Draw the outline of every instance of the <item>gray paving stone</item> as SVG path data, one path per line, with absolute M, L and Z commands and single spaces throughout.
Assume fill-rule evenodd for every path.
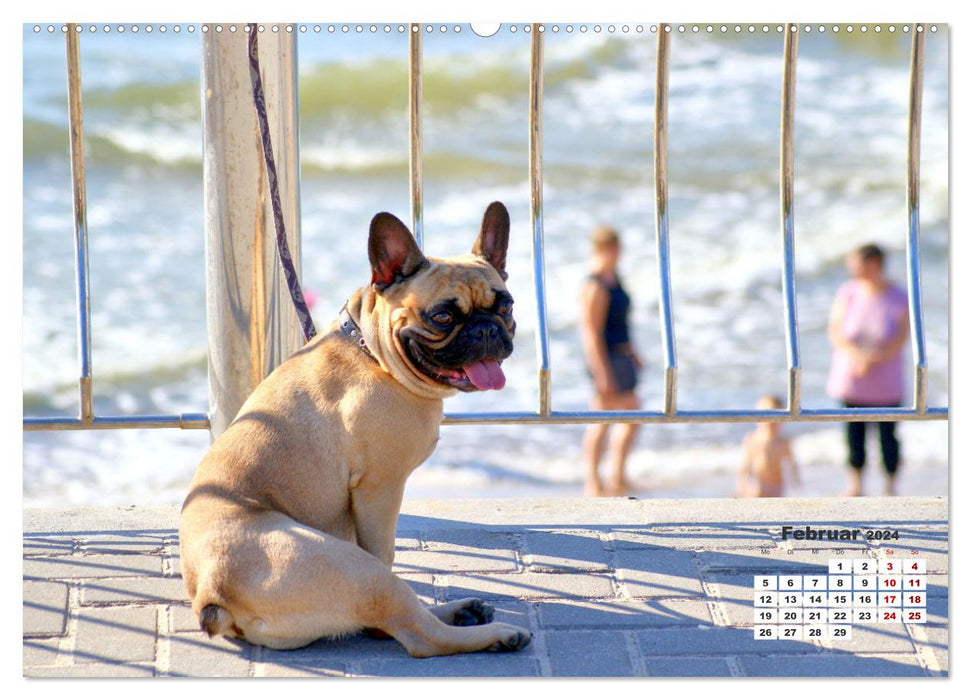
M 681 677 L 688 678 L 711 677 L 728 677 L 732 675 L 727 661 L 723 658 L 680 656 L 675 658 L 667 657 L 647 657 L 642 660 L 648 676 L 661 677 Z
M 23 664 L 24 668 L 38 666 L 50 666 L 55 664 L 59 653 L 60 639 L 58 636 L 53 638 L 38 638 L 24 639 L 23 644 Z
M 934 595 L 928 595 L 927 600 L 927 624 L 938 625 L 948 625 L 949 621 L 948 598 Z
M 851 638 L 847 640 L 829 639 L 826 644 L 834 650 L 858 653 L 913 653 L 915 649 L 914 644 L 903 624 L 884 624 L 868 625 L 852 624 Z
M 44 581 L 23 581 L 23 636 L 48 636 L 64 634 L 67 620 L 68 596 L 68 586 L 64 583 Z
M 533 627 L 529 614 L 529 604 L 518 601 L 508 600 L 495 600 L 489 603 L 494 607 L 494 620 L 500 622 L 516 625 L 531 630 L 534 634 L 539 631 L 531 628 Z
M 179 603 L 187 601 L 187 594 L 181 578 L 130 578 L 108 579 L 82 582 L 80 600 L 82 606 L 105 604 L 143 602 Z
M 84 536 L 79 543 L 82 554 L 106 554 L 110 555 L 119 554 L 125 555 L 139 553 L 153 555 L 160 555 L 166 544 L 166 537 L 161 534 L 127 533 L 123 535 L 114 535 L 110 534 L 95 536 Z
M 150 666 L 138 664 L 117 663 L 81 663 L 70 666 L 46 667 L 36 667 L 25 670 L 24 675 L 28 677 L 41 678 L 129 678 L 154 677 L 154 669 Z
M 172 576 L 181 577 L 183 573 L 181 557 L 177 549 L 171 550 L 163 557 L 163 569 L 165 575 Z
M 257 664 L 254 671 L 254 676 L 269 678 L 287 678 L 291 677 L 306 678 L 313 678 L 344 677 L 346 673 L 346 664 L 338 662 L 319 664 L 306 664 L 298 662 L 290 664 L 279 663 Z
M 400 573 L 406 572 L 421 573 L 446 572 L 465 572 L 504 571 L 511 572 L 517 570 L 518 566 L 515 553 L 511 550 L 497 550 L 482 552 L 470 548 L 466 550 L 453 548 L 446 550 L 403 550 L 396 553 L 393 570 Z
M 750 600 L 748 603 L 722 599 L 716 599 L 714 602 L 727 617 L 727 623 L 732 626 L 753 626 L 755 618 L 755 609 Z
M 526 654 L 530 647 L 522 651 L 500 653 L 482 652 L 445 657 L 437 657 L 417 659 L 408 656 L 392 659 L 366 659 L 350 663 L 348 675 L 367 676 L 423 678 L 436 677 L 534 677 L 540 675 L 539 663 L 537 659 Z
M 549 532 L 527 531 L 523 537 L 523 562 L 530 571 L 542 572 L 583 571 L 605 571 L 609 569 L 602 541 L 596 531 L 563 531 Z
M 616 528 L 611 530 L 610 538 L 615 549 L 629 549 L 652 548 L 684 550 L 688 551 L 763 548 L 772 548 L 776 545 L 767 531 L 750 527 L 704 526 L 694 525 L 690 527 L 654 527 L 639 529 Z
M 90 662 L 98 663 L 152 661 L 155 655 L 156 625 L 156 607 L 126 607 L 122 608 L 88 608 L 77 611 L 77 628 L 74 652 L 75 663 Z
M 925 577 L 925 582 L 928 599 L 939 598 L 946 598 L 948 594 L 949 578 L 947 574 L 930 574 Z
M 403 580 L 407 581 L 411 588 L 416 594 L 427 606 L 436 603 L 437 594 L 437 590 L 434 584 L 434 576 L 431 574 L 422 574 L 396 571 L 395 573 Z
M 526 572 L 514 575 L 504 576 L 488 574 L 455 574 L 441 577 L 447 588 L 447 598 L 451 600 L 467 597 L 480 597 L 487 600 L 504 598 L 528 599 L 532 600 L 551 598 L 605 598 L 614 596 L 614 590 L 610 578 L 601 574 L 541 573 Z
M 510 532 L 500 532 L 479 528 L 425 530 L 421 532 L 421 539 L 427 549 L 441 551 L 457 551 L 464 552 L 471 549 L 487 553 L 492 551 L 505 552 L 518 549 L 518 543 L 517 536 Z
M 949 631 L 947 627 L 927 625 L 913 625 L 909 628 L 917 646 L 925 653 L 930 653 L 939 668 L 946 674 L 949 670 Z
M 396 533 L 395 546 L 396 550 L 400 550 L 419 549 L 421 545 L 420 538 L 420 533 L 417 531 L 399 531 Z
M 396 658 L 407 653 L 397 640 L 390 639 L 377 639 L 361 633 L 338 639 L 321 639 L 302 648 L 290 650 L 277 650 L 266 648 L 261 649 L 260 661 L 268 663 L 284 665 L 298 664 L 310 667 L 330 668 L 339 662 L 348 662 L 363 658 Z
M 703 593 L 699 569 L 691 552 L 676 552 L 640 549 L 642 550 L 620 550 L 615 553 L 614 560 L 617 571 L 617 577 L 627 595 L 633 598 L 669 597 L 699 595 Z
M 689 600 L 637 601 L 615 600 L 611 601 L 542 602 L 535 604 L 543 628 L 600 628 L 604 629 L 662 627 L 696 627 L 700 625 L 708 626 L 712 624 L 708 606 L 702 601 Z
M 825 653 L 811 656 L 788 656 L 775 654 L 767 656 L 756 655 L 739 657 L 738 661 L 746 676 L 769 677 L 875 677 L 922 676 L 929 675 L 919 665 L 915 658 L 909 655 L 893 655 L 866 657 L 850 654 Z
M 712 591 L 712 596 L 707 599 L 718 605 L 727 616 L 729 624 L 733 626 L 751 625 L 753 621 L 754 600 L 753 575 L 748 573 L 742 574 L 707 573 L 705 579 L 707 590 Z
M 168 629 L 173 633 L 198 632 L 201 628 L 197 616 L 192 613 L 190 603 L 186 602 L 181 604 L 173 604 L 168 607 L 169 623 Z
M 766 574 L 789 573 L 817 573 L 824 574 L 828 573 L 828 557 L 823 553 L 817 555 L 808 550 L 793 550 L 792 554 L 778 550 L 770 550 L 766 553 L 760 549 L 755 550 L 721 551 L 705 551 L 697 553 L 700 570 L 707 573 L 739 573 Z
M 627 677 L 636 675 L 628 650 L 624 632 L 609 630 L 572 630 L 568 631 L 544 631 L 544 638 L 553 676 L 608 677 Z
M 52 579 L 77 579 L 110 578 L 126 576 L 159 576 L 162 572 L 160 556 L 138 555 L 113 555 L 96 554 L 53 557 L 35 557 L 23 559 L 23 574 L 25 578 Z
M 637 639 L 639 647 L 645 656 L 719 655 L 748 654 L 773 654 L 796 653 L 814 655 L 819 652 L 819 648 L 810 643 L 785 640 L 773 640 L 761 641 L 755 639 L 752 628 L 716 627 L 712 626 L 701 628 L 697 625 L 693 627 L 661 629 L 637 632 Z
M 751 602 L 753 600 L 754 582 L 755 574 L 749 573 L 729 573 L 717 572 L 705 572 L 703 578 L 709 589 L 716 591 L 717 597 L 730 600 Z
M 946 501 L 903 499 L 784 499 L 785 503 L 753 502 L 740 509 L 736 500 L 688 501 L 552 500 L 522 505 L 476 501 L 411 505 L 395 544 L 404 564 L 395 568 L 425 602 L 480 596 L 496 607 L 496 618 L 532 630 L 535 642 L 520 653 L 463 655 L 427 660 L 411 659 L 397 641 L 357 637 L 316 643 L 301 650 L 278 652 L 223 638 L 208 640 L 190 611 L 183 585 L 176 532 L 178 509 L 96 509 L 25 514 L 24 561 L 24 635 L 24 675 L 105 677 L 127 675 L 315 677 L 354 675 L 416 677 L 508 677 L 544 675 L 726 677 L 739 670 L 751 676 L 875 676 L 922 675 L 947 675 L 949 658 L 947 553 L 949 545 L 946 527 L 917 523 L 946 517 Z M 836 546 L 782 548 L 765 539 L 778 536 L 781 522 L 814 524 L 821 517 L 858 525 L 873 521 L 874 513 L 900 522 L 900 547 L 914 547 L 927 562 L 927 625 L 855 627 L 849 642 L 757 641 L 752 632 L 752 577 L 756 574 L 825 572 Z M 71 584 L 80 587 L 77 639 L 58 636 L 76 628 L 59 611 L 66 607 Z M 844 549 L 838 556 L 875 558 L 881 550 L 871 544 Z M 155 619 L 169 634 L 155 641 Z M 60 656 L 59 647 L 78 650 L 70 659 Z
M 251 668 L 250 657 L 254 648 L 247 643 L 218 636 L 210 639 L 203 632 L 180 635 L 169 637 L 169 665 L 168 676 L 209 677 L 249 677 Z
M 75 542 L 74 538 L 37 535 L 25 535 L 23 541 L 23 556 L 45 556 L 52 557 L 70 555 L 75 551 Z
M 949 571 L 948 562 L 948 556 L 947 551 L 939 551 L 937 552 L 923 552 L 918 556 L 925 559 L 928 573 L 932 574 L 936 573 L 941 574 L 945 574 Z

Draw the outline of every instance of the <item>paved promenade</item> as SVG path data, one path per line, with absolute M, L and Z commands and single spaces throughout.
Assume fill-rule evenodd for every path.
M 420 660 L 410 658 L 398 642 L 356 636 L 285 653 L 205 635 L 190 612 L 181 580 L 176 508 L 146 507 L 26 511 L 24 515 L 23 583 L 23 673 L 29 677 L 274 677 L 297 676 L 491 677 L 578 676 L 617 677 L 672 676 L 832 677 L 948 675 L 948 508 L 946 498 L 852 499 L 676 500 L 577 499 L 407 501 L 399 523 L 395 568 L 429 604 L 475 595 L 495 605 L 497 618 L 532 629 L 533 643 L 520 653 L 480 653 Z M 850 639 L 758 640 L 753 632 L 755 575 L 827 574 L 829 559 L 885 558 L 889 546 L 893 557 L 915 557 L 927 561 L 925 623 L 852 624 Z M 783 525 L 867 530 L 868 526 L 898 534 L 888 542 L 782 540 Z

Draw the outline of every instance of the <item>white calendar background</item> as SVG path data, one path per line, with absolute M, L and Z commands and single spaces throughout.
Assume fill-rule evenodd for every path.
M 916 558 L 847 558 L 829 560 L 827 573 L 755 575 L 753 583 L 754 636 L 758 640 L 851 640 L 853 624 L 923 624 L 926 620 L 926 560 Z

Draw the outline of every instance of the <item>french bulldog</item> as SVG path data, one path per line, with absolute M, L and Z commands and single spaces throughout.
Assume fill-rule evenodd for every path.
M 372 282 L 354 293 L 328 332 L 310 341 L 259 384 L 228 428 L 215 440 L 198 467 L 182 508 L 179 532 L 184 583 L 201 626 L 210 636 L 220 634 L 276 649 L 295 649 L 321 638 L 333 638 L 368 630 L 393 637 L 415 658 L 488 650 L 520 650 L 530 643 L 530 631 L 493 620 L 493 607 L 473 597 L 427 607 L 392 569 L 396 526 L 407 476 L 432 453 L 439 438 L 444 399 L 460 391 L 499 390 L 506 382 L 500 363 L 510 355 L 515 328 L 513 299 L 505 287 L 509 216 L 504 204 L 495 201 L 487 208 L 471 254 L 448 258 L 425 257 L 407 227 L 390 213 L 378 213 L 371 222 L 368 245 Z

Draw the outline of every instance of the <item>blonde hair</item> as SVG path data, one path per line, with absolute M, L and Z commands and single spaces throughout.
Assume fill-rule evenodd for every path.
M 620 242 L 619 236 L 616 230 L 606 225 L 598 225 L 593 231 L 590 238 L 594 251 L 602 251 L 609 248 L 619 246 Z
M 779 409 L 783 407 L 782 401 L 779 397 L 769 394 L 771 395 L 765 395 L 758 400 L 756 407 L 760 409 Z

